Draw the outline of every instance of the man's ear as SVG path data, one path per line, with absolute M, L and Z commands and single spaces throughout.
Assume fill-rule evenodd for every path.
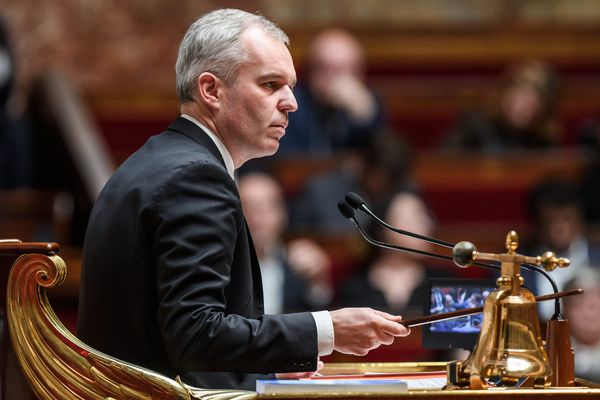
M 199 75 L 197 81 L 198 97 L 200 101 L 210 108 L 216 108 L 220 107 L 219 89 L 222 84 L 221 80 L 213 74 L 208 72 L 204 72 Z

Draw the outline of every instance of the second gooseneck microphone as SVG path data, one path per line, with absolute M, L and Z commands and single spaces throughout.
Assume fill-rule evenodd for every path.
M 397 228 L 390 225 L 384 221 L 371 211 L 365 204 L 364 200 L 357 194 L 353 192 L 348 192 L 345 197 L 345 202 L 351 207 L 355 210 L 360 209 L 371 217 L 379 224 L 397 233 L 409 236 L 416 238 L 435 244 L 443 246 L 449 248 L 453 248 L 454 244 L 414 233 Z
M 366 206 L 364 201 L 357 193 L 350 192 L 345 195 L 345 200 L 338 203 L 338 208 L 344 217 L 350 220 L 356 225 L 364 239 L 371 244 L 384 248 L 431 256 L 437 258 L 453 260 L 456 265 L 463 268 L 473 265 L 496 270 L 501 270 L 498 265 L 469 261 L 463 243 L 459 246 L 452 243 L 433 238 L 407 231 L 391 226 L 376 215 Z M 420 239 L 434 244 L 453 249 L 453 257 L 398 246 L 388 243 L 378 241 L 370 237 L 355 217 L 355 210 L 361 210 L 372 218 L 380 225 L 394 232 L 404 235 Z M 549 274 L 543 269 L 533 265 L 527 264 L 522 264 L 524 268 L 541 274 L 549 281 L 556 295 L 559 291 L 557 285 Z M 558 298 L 555 299 L 555 312 L 553 318 L 562 318 L 560 315 L 560 303 Z
M 389 243 L 378 241 L 369 236 L 364 228 L 355 217 L 355 210 L 361 210 L 372 218 L 380 225 L 396 233 L 412 237 L 431 243 L 452 249 L 454 248 L 454 244 L 441 240 L 407 231 L 391 226 L 376 215 L 366 206 L 364 201 L 357 193 L 349 192 L 342 201 L 338 202 L 338 208 L 344 217 L 350 220 L 356 225 L 364 239 L 370 243 L 380 247 L 429 256 L 442 259 L 456 261 L 453 256 L 444 255 L 408 248 L 402 247 Z M 486 268 L 496 270 L 501 269 L 498 265 L 475 262 L 474 264 Z M 462 268 L 466 268 L 468 265 L 456 264 Z
M 365 229 L 358 221 L 355 216 L 355 209 L 346 202 L 341 200 L 338 204 L 338 208 L 342 215 L 354 223 L 362 236 L 367 242 L 379 247 L 411 253 L 425 255 L 448 260 L 452 260 L 452 257 L 429 252 L 395 245 L 377 240 L 368 235 Z

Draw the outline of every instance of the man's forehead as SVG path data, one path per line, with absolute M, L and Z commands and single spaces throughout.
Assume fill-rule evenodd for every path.
M 241 39 L 244 50 L 248 52 L 252 52 L 258 55 L 271 54 L 287 55 L 291 59 L 291 55 L 288 48 L 284 42 L 272 34 L 259 27 L 255 26 L 253 27 L 249 27 L 242 32 L 242 37 Z
M 242 40 L 244 50 L 247 56 L 247 60 L 241 65 L 243 66 L 260 68 L 260 77 L 265 78 L 272 78 L 278 81 L 282 79 L 291 84 L 296 84 L 296 75 L 291 55 L 285 44 L 267 32 L 257 27 L 249 27 L 244 33 Z

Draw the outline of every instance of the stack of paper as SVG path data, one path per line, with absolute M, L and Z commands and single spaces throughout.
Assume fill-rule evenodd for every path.
M 258 380 L 256 386 L 257 393 L 262 394 L 299 394 L 322 393 L 357 394 L 366 393 L 395 393 L 407 391 L 408 385 L 405 380 L 393 379 L 301 379 L 297 380 Z

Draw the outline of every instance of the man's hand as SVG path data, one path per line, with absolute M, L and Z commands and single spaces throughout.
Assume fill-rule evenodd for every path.
M 326 90 L 328 103 L 346 110 L 354 122 L 361 123 L 366 123 L 373 119 L 377 110 L 375 98 L 362 81 L 356 76 L 349 74 L 344 74 L 331 79 L 327 84 Z
M 334 349 L 342 353 L 362 356 L 367 354 L 371 350 L 376 348 L 383 344 L 388 345 L 394 342 L 395 337 L 402 336 L 406 336 L 410 333 L 410 329 L 400 324 L 402 317 L 375 310 L 368 308 L 345 308 L 330 312 L 334 329 Z

